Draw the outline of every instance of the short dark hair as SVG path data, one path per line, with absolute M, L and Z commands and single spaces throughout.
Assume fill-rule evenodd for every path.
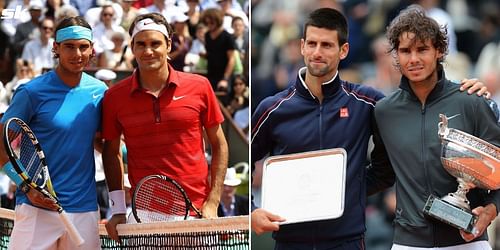
M 244 22 L 243 18 L 239 16 L 234 16 L 236 17 L 233 17 L 231 21 L 231 25 L 233 25 L 236 21 L 241 20 L 243 22 Z
M 168 39 L 172 36 L 173 30 L 171 26 L 168 22 L 164 16 L 158 13 L 146 13 L 148 14 L 143 14 L 136 17 L 132 23 L 129 28 L 129 34 L 132 38 L 133 30 L 134 30 L 135 26 L 139 21 L 149 18 L 152 20 L 157 24 L 162 24 L 166 27 L 168 34 L 169 37 L 165 37 L 166 42 L 168 43 Z M 133 39 L 132 39 L 131 43 L 133 46 Z
M 57 25 L 55 31 L 55 33 L 61 29 L 72 26 L 81 26 L 89 29 L 92 30 L 91 26 L 89 24 L 83 17 L 79 16 L 75 16 L 73 17 L 67 17 L 61 20 Z
M 39 22 L 38 27 L 41 28 L 43 27 L 43 23 L 46 21 L 52 21 L 52 23 L 54 23 L 54 19 L 50 17 L 45 17 Z
M 342 13 L 337 10 L 330 8 L 321 8 L 315 10 L 309 14 L 308 18 L 305 23 L 304 27 L 303 36 L 304 40 L 306 37 L 308 27 L 311 26 L 319 28 L 324 28 L 329 30 L 333 30 L 337 31 L 338 35 L 339 45 L 342 45 L 348 42 L 348 28 L 347 21 L 345 17 Z
M 447 30 L 446 26 L 441 26 L 433 19 L 425 14 L 425 10 L 421 7 L 417 5 L 411 5 L 402 11 L 390 24 L 387 28 L 386 35 L 391 46 L 390 51 L 392 52 L 397 51 L 400 43 L 399 37 L 406 32 L 414 33 L 415 35 L 412 42 L 423 41 L 429 39 L 436 49 L 443 54 L 443 57 L 439 59 L 439 63 L 442 63 L 448 52 L 448 43 Z

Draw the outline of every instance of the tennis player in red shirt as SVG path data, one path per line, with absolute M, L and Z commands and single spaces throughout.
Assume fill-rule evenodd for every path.
M 220 125 L 224 120 L 216 97 L 208 80 L 203 76 L 176 71 L 168 63 L 168 55 L 171 50 L 171 28 L 164 17 L 154 12 L 138 16 L 130 27 L 131 49 L 139 65 L 131 76 L 118 83 L 106 92 L 103 103 L 103 125 L 102 134 L 104 139 L 103 160 L 107 182 L 110 193 L 112 217 L 106 225 L 108 233 L 112 238 L 119 241 L 115 225 L 126 222 L 125 195 L 123 189 L 123 169 L 120 152 L 120 137 L 124 136 L 128 154 L 128 176 L 133 190 L 142 177 L 154 174 L 165 175 L 179 182 L 186 191 L 194 206 L 200 209 L 204 218 L 217 218 L 217 211 L 227 165 L 228 153 L 227 143 Z M 208 167 L 204 152 L 203 134 L 205 130 L 212 152 L 211 167 Z

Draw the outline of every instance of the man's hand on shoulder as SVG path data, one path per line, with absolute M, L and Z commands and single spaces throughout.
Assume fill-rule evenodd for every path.
M 461 84 L 460 90 L 463 91 L 467 91 L 468 94 L 472 94 L 475 93 L 479 96 L 485 96 L 486 99 L 489 99 L 491 97 L 491 93 L 487 90 L 487 88 L 484 83 L 480 82 L 478 79 L 474 78 L 470 79 L 463 79 L 460 84 Z

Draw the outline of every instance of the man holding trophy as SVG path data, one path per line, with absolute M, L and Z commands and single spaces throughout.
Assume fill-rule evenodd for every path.
M 440 27 L 436 21 L 426 16 L 424 10 L 416 6 L 410 6 L 391 22 L 387 30 L 387 35 L 396 59 L 396 63 L 402 74 L 400 89 L 377 103 L 375 110 L 375 115 L 381 136 L 390 158 L 396 178 L 396 196 L 397 202 L 393 250 L 411 249 L 490 249 L 486 228 L 495 218 L 500 208 L 500 191 L 496 191 L 500 186 L 500 166 L 500 127 L 498 123 L 498 112 L 486 98 L 461 93 L 458 85 L 446 79 L 442 64 L 448 50 L 446 28 Z M 368 171 L 368 191 L 383 179 L 373 177 L 379 169 L 374 168 Z

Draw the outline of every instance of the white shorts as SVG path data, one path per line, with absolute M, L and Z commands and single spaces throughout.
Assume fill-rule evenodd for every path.
M 16 205 L 15 214 L 15 221 L 14 226 L 10 240 L 9 249 L 14 250 L 28 249 L 32 250 L 73 249 L 83 249 L 87 250 L 100 249 L 100 244 L 98 227 L 99 211 L 80 213 L 68 213 L 69 218 L 75 226 L 82 237 L 86 242 L 78 248 L 70 238 L 57 212 L 37 208 L 27 204 Z
M 419 247 L 413 247 L 394 244 L 393 245 L 391 250 L 426 250 L 430 249 L 435 250 L 490 250 L 492 249 L 490 245 L 487 241 L 477 241 L 475 242 L 458 245 L 446 247 L 423 248 Z

